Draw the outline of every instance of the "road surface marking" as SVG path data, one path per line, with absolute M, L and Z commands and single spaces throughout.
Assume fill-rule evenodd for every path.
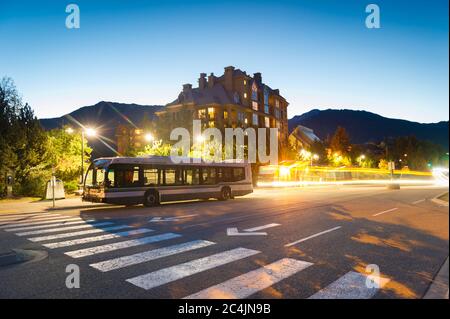
M 289 247 L 297 244 L 308 240 L 319 236 L 333 231 L 337 230 L 341 228 L 341 226 L 337 226 L 337 227 L 332 228 L 315 234 L 302 239 L 296 241 L 291 243 L 286 244 L 285 247 Z
M 106 240 L 137 235 L 151 232 L 154 230 L 143 228 L 139 229 L 115 233 L 102 235 L 98 236 L 88 237 L 60 242 L 44 244 L 42 245 L 51 249 L 59 248 L 88 243 Z
M 387 213 L 398 210 L 398 208 L 393 208 L 385 211 L 383 211 L 379 213 L 377 213 L 371 216 L 377 216 Z
M 134 254 L 129 256 L 120 257 L 96 263 L 90 265 L 90 266 L 99 270 L 105 272 L 122 268 L 154 260 L 173 255 L 197 249 L 216 244 L 213 242 L 202 240 L 196 240 L 194 241 L 188 242 L 152 250 L 141 253 Z
M 240 299 L 248 297 L 255 293 L 271 286 L 286 278 L 287 278 L 307 268 L 314 264 L 307 262 L 301 261 L 289 258 L 284 258 L 275 262 L 226 281 L 217 285 L 205 289 L 184 298 L 185 299 Z
M 181 237 L 181 235 L 173 233 L 165 233 L 163 234 L 131 240 L 110 244 L 103 245 L 89 248 L 72 251 L 64 253 L 69 256 L 74 258 L 78 258 L 82 257 L 89 256 L 105 252 L 108 252 L 131 247 L 147 244 L 175 238 Z
M 31 218 L 51 216 L 56 216 L 55 214 L 45 213 L 33 213 L 35 214 L 25 215 L 26 214 L 14 215 L 0 216 L 0 222 L 5 221 L 16 220 L 18 219 Z
M 29 240 L 33 242 L 45 241 L 65 238 L 72 237 L 80 236 L 89 234 L 93 234 L 98 233 L 110 231 L 131 228 L 131 226 L 125 225 L 120 225 L 116 226 L 100 228 L 96 228 L 88 230 L 74 232 L 58 234 L 44 236 L 27 238 Z
M 100 222 L 96 223 L 89 223 L 91 224 L 86 223 L 85 225 L 74 226 L 64 227 L 55 228 L 39 230 L 31 231 L 26 232 L 16 233 L 16 235 L 21 236 L 32 235 L 39 234 L 56 232 L 60 232 L 68 230 L 73 230 L 78 229 L 95 227 L 102 226 L 112 225 L 115 223 L 109 222 Z
M 250 228 L 243 230 L 247 232 L 252 232 L 265 229 L 274 227 L 279 226 L 281 225 L 276 223 L 272 223 L 270 224 L 269 224 L 257 227 Z
M 178 220 L 187 218 L 196 216 L 199 214 L 192 214 L 188 215 L 180 216 L 168 217 L 164 217 L 166 218 L 160 217 L 155 217 L 149 220 L 149 222 L 161 222 L 174 221 L 178 221 Z
M 380 278 L 379 288 L 375 287 L 371 288 L 367 286 L 366 282 L 369 277 L 367 275 L 352 271 L 350 271 L 323 289 L 319 291 L 313 295 L 308 298 L 311 299 L 370 299 L 390 280 L 385 278 Z
M 9 220 L 0 221 L 1 224 L 8 224 L 24 222 L 32 222 L 49 220 L 53 220 L 62 219 L 70 217 L 71 216 L 67 216 L 57 215 L 58 216 L 53 215 L 51 216 L 41 216 L 33 218 L 23 218 L 19 219 Z
M 87 223 L 91 223 L 95 221 L 93 220 L 86 220 L 76 219 L 76 221 L 68 222 L 65 221 L 63 222 L 54 223 L 54 221 L 52 221 L 53 224 L 40 225 L 34 226 L 28 226 L 12 228 L 7 228 L 4 230 L 10 232 L 21 231 L 37 229 L 41 229 L 55 227 L 70 225 L 82 224 Z
M 28 222 L 24 223 L 10 224 L 2 226 L 0 226 L 0 229 L 5 229 L 15 227 L 27 226 L 34 225 L 39 225 L 57 223 L 62 223 L 67 221 L 71 221 L 82 220 L 81 218 L 77 217 L 73 218 L 72 218 L 61 220 L 42 221 L 38 222 Z
M 174 266 L 158 270 L 153 272 L 125 280 L 131 283 L 146 290 L 166 284 L 173 281 L 177 280 L 214 268 L 260 253 L 259 251 L 243 248 L 238 248 L 212 255 Z
M 416 204 L 418 204 L 425 201 L 427 199 L 422 199 L 418 200 L 411 203 L 415 205 Z
M 227 228 L 227 236 L 264 236 L 268 234 L 265 232 L 239 232 L 237 228 L 233 227 L 234 228 Z

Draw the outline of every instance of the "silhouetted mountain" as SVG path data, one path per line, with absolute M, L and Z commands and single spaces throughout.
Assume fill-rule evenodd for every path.
M 376 114 L 364 111 L 345 110 L 335 110 L 331 109 L 325 110 L 319 110 L 315 109 L 299 116 L 295 116 L 289 120 L 289 130 L 291 131 L 298 125 L 302 125 L 313 129 L 317 136 L 323 139 L 333 135 L 337 127 L 341 126 L 345 128 L 349 134 L 352 143 L 359 144 L 370 142 L 379 142 L 388 137 L 393 137 L 415 135 L 418 139 L 430 141 L 441 145 L 448 151 L 449 139 L 448 140 L 449 129 L 449 121 L 444 121 L 436 123 L 424 124 L 405 120 L 386 118 Z
M 79 127 L 78 123 L 82 123 L 86 127 L 93 127 L 98 128 L 100 134 L 105 137 L 104 142 L 107 142 L 111 147 L 116 148 L 116 143 L 115 130 L 119 124 L 127 124 L 134 123 L 137 127 L 146 119 L 151 120 L 155 118 L 155 112 L 159 110 L 162 106 L 156 105 L 148 105 L 128 104 L 102 101 L 94 105 L 82 107 L 68 114 L 58 118 L 40 119 L 41 124 L 46 130 L 62 127 L 67 124 L 75 128 Z M 103 143 L 97 139 L 92 139 L 89 143 L 94 149 L 95 152 L 94 157 L 114 155 L 114 152 Z

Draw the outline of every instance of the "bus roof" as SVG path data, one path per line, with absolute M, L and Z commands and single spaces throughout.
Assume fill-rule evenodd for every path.
M 143 164 L 153 164 L 170 165 L 177 164 L 175 165 L 196 166 L 219 166 L 238 167 L 242 167 L 249 164 L 247 161 L 230 160 L 226 160 L 221 162 L 208 162 L 201 159 L 195 158 L 181 157 L 159 156 L 148 156 L 144 157 L 106 157 L 95 159 L 93 162 L 96 167 L 107 167 L 113 164 L 134 164 L 138 165 Z

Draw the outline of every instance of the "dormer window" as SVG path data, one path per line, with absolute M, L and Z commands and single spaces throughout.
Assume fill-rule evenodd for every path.
M 253 82 L 252 89 L 252 100 L 257 101 L 258 99 L 258 88 L 256 82 Z

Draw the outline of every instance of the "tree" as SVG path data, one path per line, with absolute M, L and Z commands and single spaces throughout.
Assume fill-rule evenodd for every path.
M 351 150 L 350 138 L 345 128 L 339 126 L 331 139 L 330 143 L 330 147 L 333 153 L 337 153 L 340 155 L 348 155 Z
M 15 176 L 14 193 L 21 195 L 33 195 L 42 194 L 45 187 L 46 171 L 48 163 L 47 159 L 46 136 L 31 108 L 28 104 L 23 104 L 12 79 L 4 77 L 0 82 L 0 146 L 1 150 L 0 157 L 0 170 L 1 176 L 0 187 L 1 185 L 2 194 L 5 186 L 5 181 L 4 177 L 7 172 L 13 172 Z

